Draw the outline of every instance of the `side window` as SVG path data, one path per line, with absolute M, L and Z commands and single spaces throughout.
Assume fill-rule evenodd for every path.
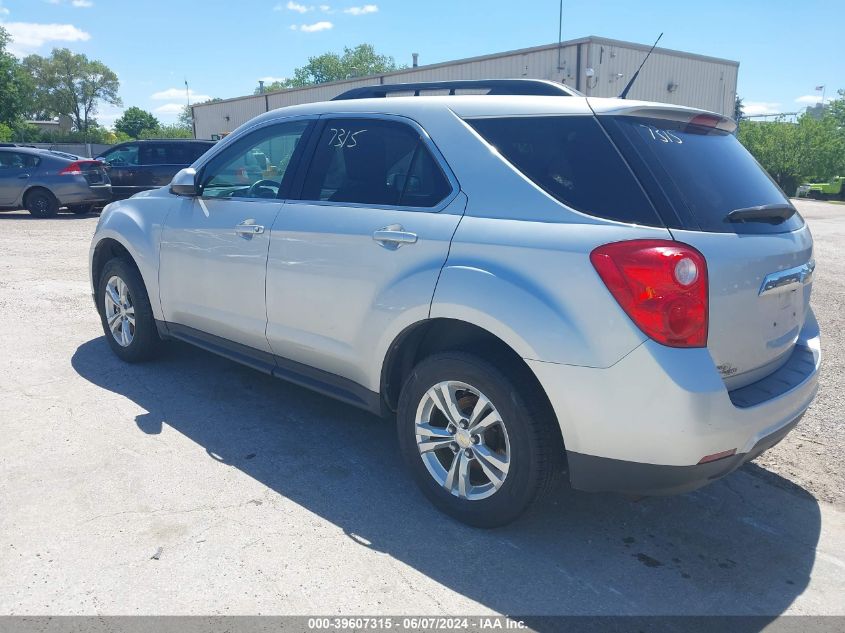
M 192 143 L 190 144 L 186 144 L 187 164 L 191 164 L 201 157 L 204 153 L 210 149 L 213 146 L 201 143 Z
M 139 164 L 139 146 L 136 144 L 130 144 L 111 149 L 102 155 L 108 165 L 119 167 L 122 166 L 134 166 Z
M 473 119 L 466 121 L 515 168 L 554 198 L 572 208 L 588 214 L 616 221 L 662 227 L 662 222 L 629 169 L 593 116 L 533 116 Z
M 204 172 L 202 179 L 204 183 L 202 193 L 204 197 L 249 198 L 276 198 L 281 187 L 295 150 L 310 121 L 305 120 L 277 124 L 266 127 L 246 136 L 227 148 L 210 162 Z
M 39 160 L 37 157 L 29 154 L 25 154 L 10 152 L 0 152 L 0 169 L 22 169 L 34 167 L 38 164 Z
M 450 193 L 450 184 L 415 129 L 403 123 L 373 119 L 334 119 L 327 122 L 315 149 L 313 160 L 303 186 L 301 199 L 366 204 L 423 207 L 434 207 Z
M 168 155 L 168 146 L 164 144 L 159 144 L 145 143 L 140 146 L 139 155 L 139 163 L 142 165 L 156 165 L 171 164 Z

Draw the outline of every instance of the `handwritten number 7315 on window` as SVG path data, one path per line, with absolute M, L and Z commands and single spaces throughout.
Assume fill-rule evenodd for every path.
M 329 142 L 329 146 L 337 148 L 353 148 L 357 146 L 359 141 L 357 137 L 367 131 L 366 129 L 356 131 L 348 130 L 341 128 L 330 128 L 332 136 Z
M 659 129 L 651 126 L 640 124 L 640 127 L 645 128 L 648 132 L 652 140 L 668 144 L 683 144 L 683 140 L 678 136 L 669 130 Z

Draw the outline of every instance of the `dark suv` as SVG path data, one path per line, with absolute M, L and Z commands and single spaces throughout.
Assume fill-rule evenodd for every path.
M 188 139 L 167 139 L 163 140 L 139 140 L 122 143 L 110 149 L 96 159 L 106 163 L 112 185 L 113 200 L 123 199 L 145 190 L 154 189 L 169 184 L 173 176 L 180 170 L 192 164 L 203 154 L 214 145 L 214 141 L 207 141 Z

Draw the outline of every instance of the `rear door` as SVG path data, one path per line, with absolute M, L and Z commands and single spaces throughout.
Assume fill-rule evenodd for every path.
M 322 129 L 315 130 L 313 156 L 297 200 L 286 201 L 273 226 L 267 273 L 267 335 L 274 354 L 367 385 L 368 365 L 383 337 L 398 328 L 403 319 L 427 319 L 437 278 L 448 254 L 449 244 L 465 208 L 465 198 L 458 193 L 458 186 L 423 130 L 407 119 L 384 117 L 358 117 L 322 120 Z
M 808 313 L 813 268 L 812 237 L 805 223 L 797 211 L 787 219 L 777 216 L 791 202 L 730 132 L 718 127 L 718 117 L 652 112 L 647 116 L 627 116 L 599 117 L 651 195 L 675 239 L 697 248 L 707 259 L 710 299 L 708 348 L 728 388 L 736 388 L 758 380 L 785 362 L 797 341 Z M 735 221 L 727 217 L 733 211 L 769 205 L 768 216 Z

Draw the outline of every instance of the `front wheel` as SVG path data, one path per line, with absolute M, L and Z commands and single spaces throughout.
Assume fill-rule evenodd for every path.
M 490 528 L 507 524 L 524 512 L 552 479 L 562 446 L 552 431 L 553 418 L 543 414 L 543 409 L 525 386 L 507 377 L 491 364 L 475 356 L 460 352 L 447 352 L 428 357 L 415 367 L 401 391 L 397 417 L 400 450 L 414 478 L 425 495 L 441 510 L 459 520 L 474 526 Z
M 98 305 L 103 329 L 108 343 L 115 354 L 124 361 L 132 363 L 150 359 L 158 355 L 162 342 L 158 333 L 147 292 L 140 274 L 132 262 L 122 258 L 114 258 L 107 262 L 103 269 L 98 286 Z

